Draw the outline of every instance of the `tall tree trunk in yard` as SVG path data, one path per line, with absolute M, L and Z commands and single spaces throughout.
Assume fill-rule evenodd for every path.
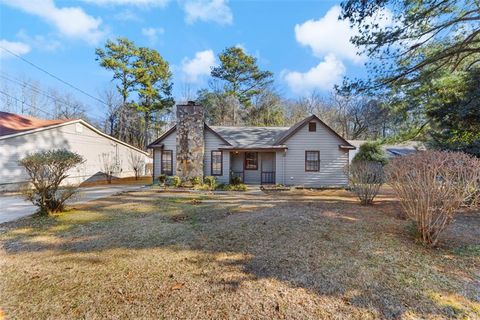
M 144 116 L 145 125 L 144 130 L 144 149 L 147 150 L 147 147 L 149 143 L 148 135 L 149 131 L 149 119 L 150 115 L 147 111 L 146 113 L 145 111 Z

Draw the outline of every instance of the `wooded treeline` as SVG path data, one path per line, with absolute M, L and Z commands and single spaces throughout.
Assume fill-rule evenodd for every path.
M 207 87 L 199 90 L 192 98 L 205 107 L 206 122 L 212 125 L 241 126 L 289 126 L 312 114 L 318 115 L 329 125 L 348 139 L 382 139 L 395 134 L 398 127 L 395 116 L 390 113 L 384 102 L 373 98 L 344 95 L 334 91 L 327 95 L 314 92 L 298 99 L 288 99 L 281 95 L 276 89 L 272 72 L 260 68 L 255 57 L 246 53 L 242 48 L 234 46 L 226 49 L 218 55 L 219 65 L 212 68 Z M 104 126 L 109 134 L 138 146 L 144 146 L 168 126 L 173 119 L 172 76 L 167 62 L 153 49 L 137 48 L 133 42 L 125 38 L 119 38 L 112 41 L 107 41 L 104 48 L 97 49 L 97 59 L 102 67 L 112 71 L 116 89 L 104 92 L 103 99 L 108 105 Z M 144 59 L 138 54 L 143 51 L 149 51 L 152 58 L 148 64 L 138 62 Z M 138 72 L 147 77 L 141 80 Z M 141 64 L 144 71 L 138 71 Z

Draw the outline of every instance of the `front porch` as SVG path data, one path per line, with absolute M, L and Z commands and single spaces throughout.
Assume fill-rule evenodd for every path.
M 276 152 L 268 151 L 270 152 L 244 151 L 230 151 L 230 181 L 236 177 L 238 177 L 242 183 L 258 185 L 276 184 Z

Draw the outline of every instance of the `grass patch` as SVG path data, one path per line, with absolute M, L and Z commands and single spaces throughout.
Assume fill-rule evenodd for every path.
M 469 216 L 467 220 L 456 219 L 455 226 L 463 231 L 449 236 L 440 249 L 429 250 L 415 243 L 406 230 L 408 222 L 397 218 L 398 203 L 387 194 L 381 194 L 373 207 L 360 206 L 352 195 L 344 191 L 325 191 L 293 190 L 287 193 L 265 194 L 229 193 L 213 195 L 159 192 L 153 190 L 128 193 L 89 203 L 55 217 L 25 219 L 2 226 L 0 233 L 0 302 L 7 318 L 51 318 L 60 319 L 83 318 L 173 318 L 220 319 L 228 318 L 377 319 L 437 319 L 448 318 L 471 319 L 480 318 L 478 302 L 478 266 L 480 262 L 478 242 L 468 243 L 480 226 L 480 216 Z M 458 248 L 450 243 L 463 243 Z
M 465 246 L 457 248 L 454 250 L 455 254 L 462 256 L 480 257 L 480 245 L 469 245 Z

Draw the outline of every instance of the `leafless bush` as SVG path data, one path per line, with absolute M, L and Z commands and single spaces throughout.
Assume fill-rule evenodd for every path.
M 435 151 L 426 151 L 393 159 L 386 168 L 386 174 L 388 182 L 393 188 L 400 199 L 401 204 L 408 217 L 415 222 L 423 244 L 430 246 L 435 246 L 441 233 L 453 219 L 454 214 L 465 201 L 471 197 L 480 178 L 480 160 L 463 153 Z
M 129 162 L 130 166 L 134 172 L 136 181 L 142 175 L 142 171 L 144 171 L 145 163 L 144 158 L 140 153 L 131 151 L 129 155 Z
M 27 156 L 18 162 L 26 169 L 34 189 L 26 189 L 24 192 L 25 197 L 35 205 L 39 207 L 39 213 L 43 215 L 63 211 L 65 202 L 76 192 L 77 188 L 74 186 L 59 187 L 68 176 L 67 172 L 71 169 L 84 162 L 83 157 L 75 153 L 65 150 L 49 150 L 35 153 Z
M 353 161 L 349 168 L 349 174 L 350 184 L 353 192 L 356 194 L 363 205 L 372 204 L 375 197 L 378 193 L 379 189 L 384 182 L 384 173 L 382 164 L 377 162 L 365 161 Z
M 119 171 L 119 165 L 115 156 L 113 153 L 102 153 L 100 156 L 100 160 L 101 168 L 106 180 L 110 184 L 112 181 L 114 174 Z

